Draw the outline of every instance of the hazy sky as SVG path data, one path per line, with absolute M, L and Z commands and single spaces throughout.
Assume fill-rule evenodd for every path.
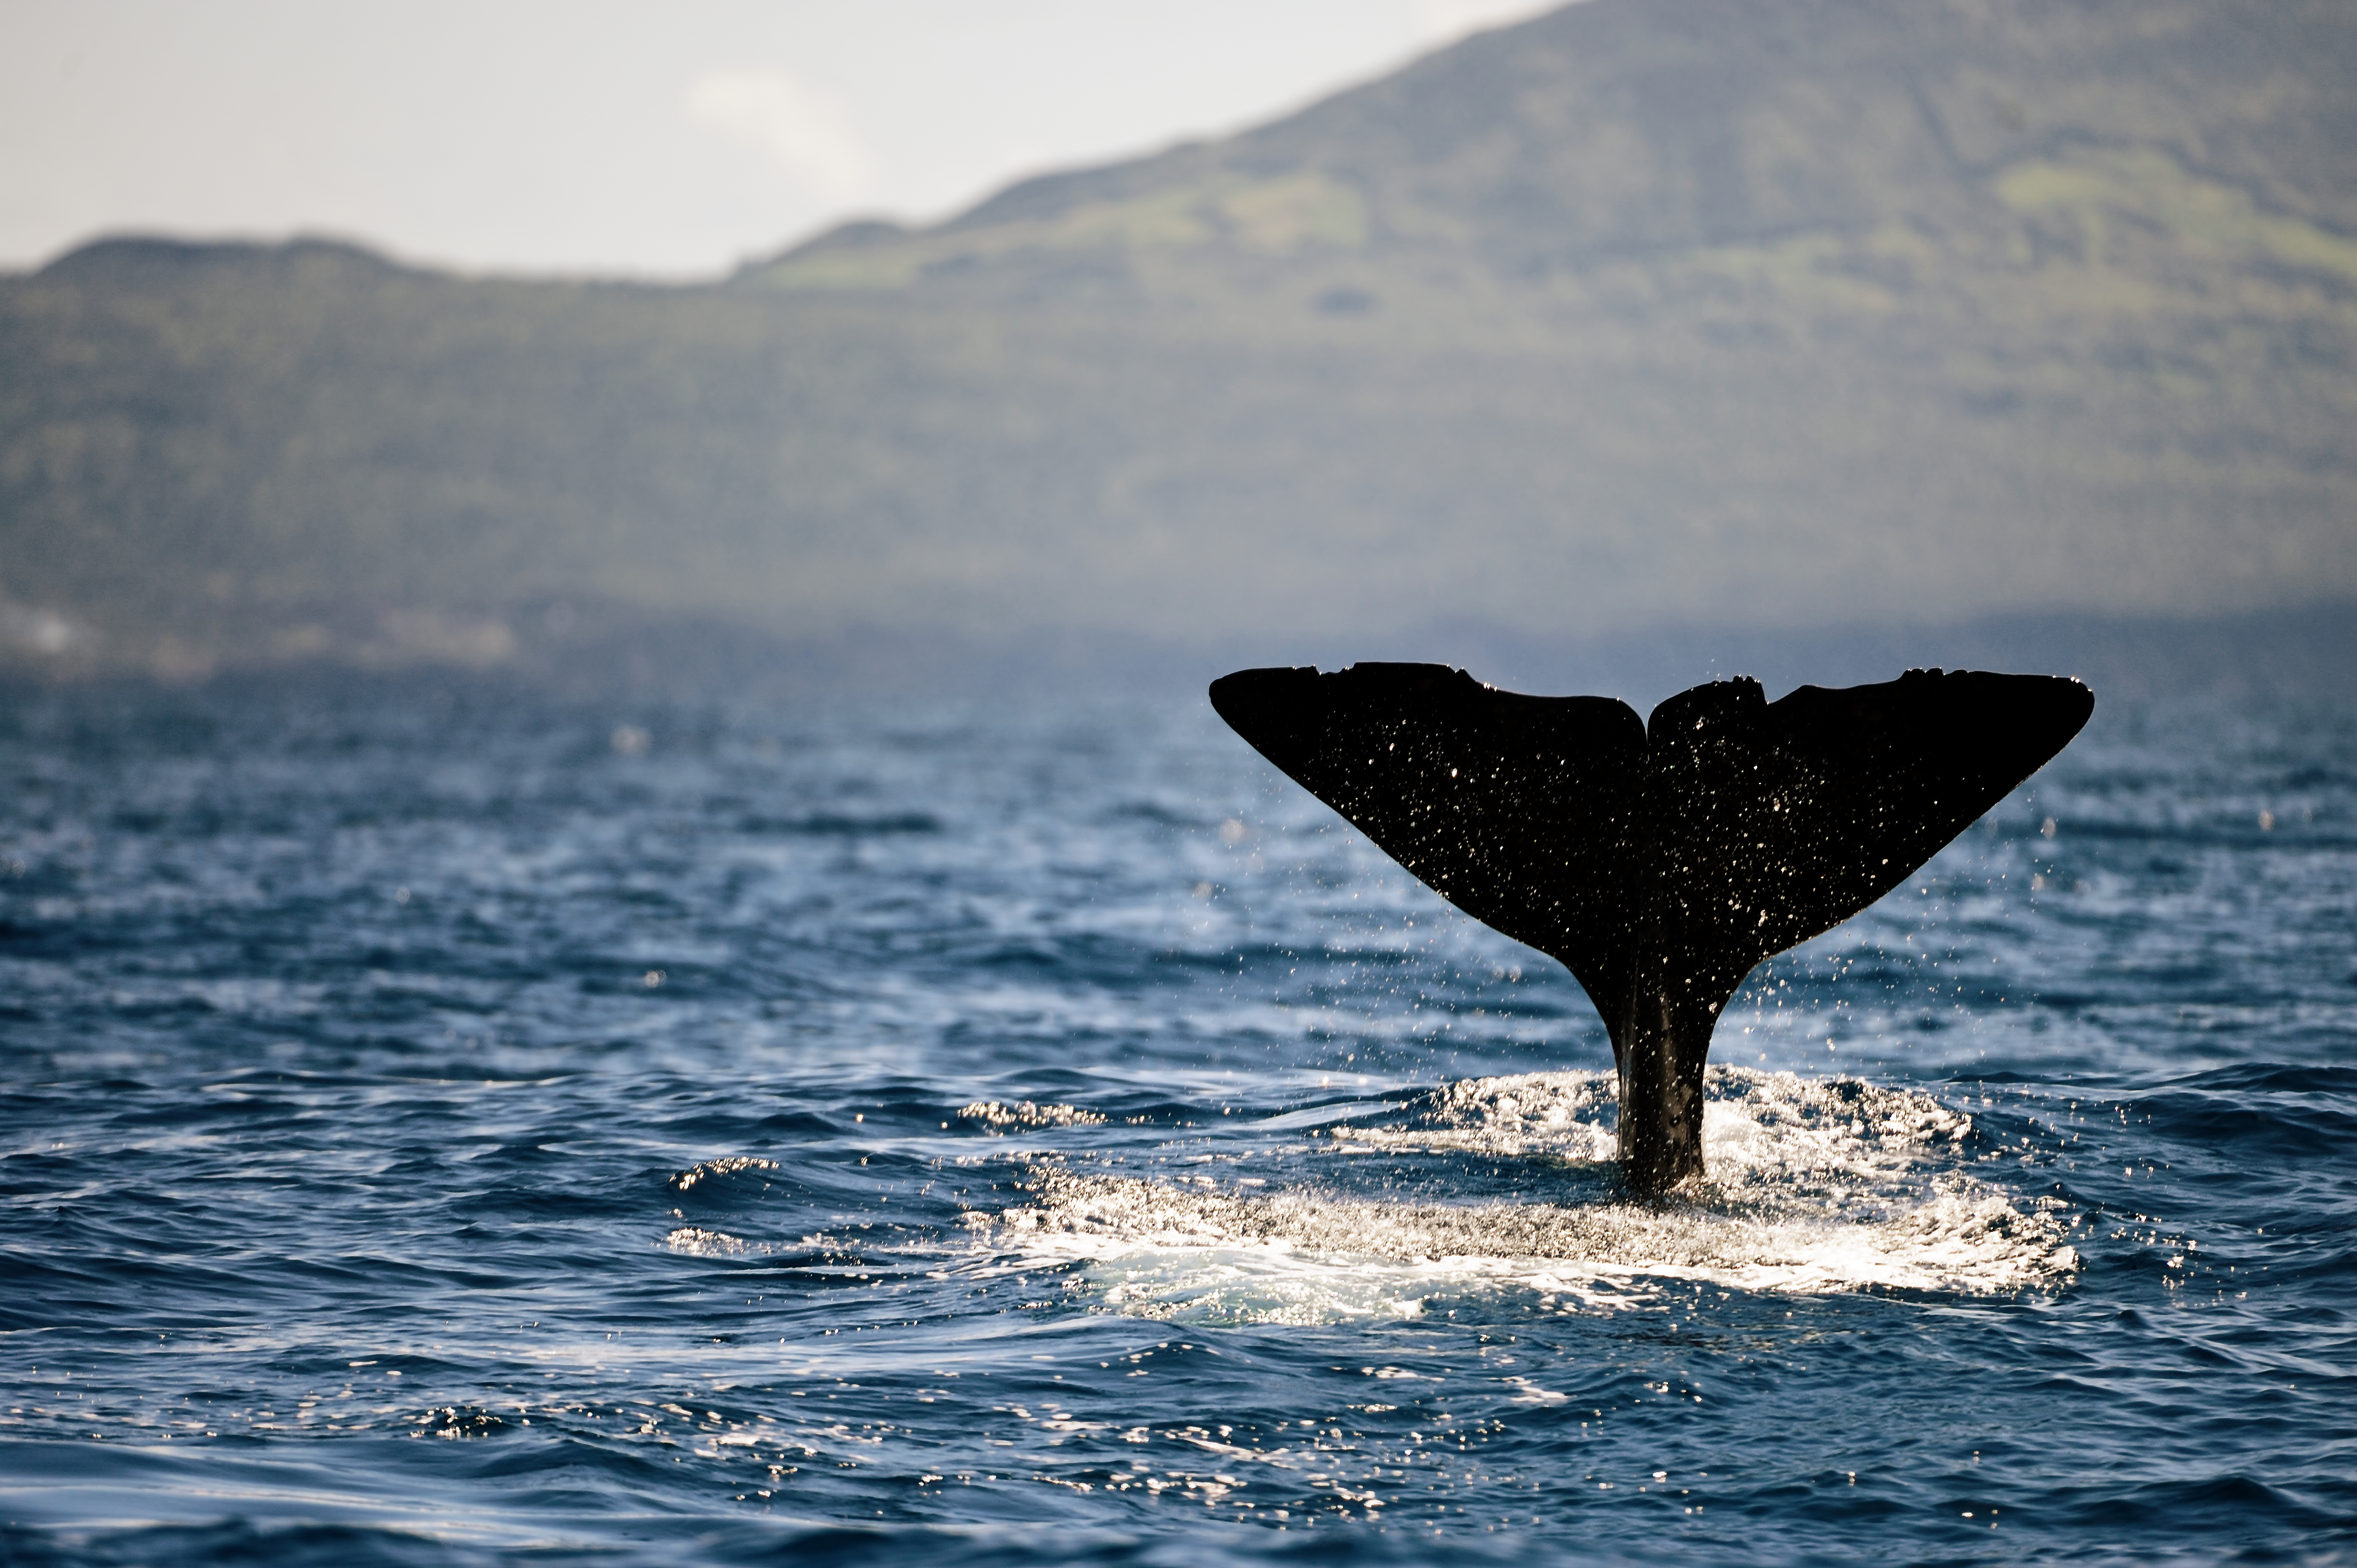
M 942 217 L 1022 174 L 1125 156 L 1275 116 L 1473 29 L 1546 10 L 1553 0 L 406 0 L 397 6 L 296 0 L 0 0 L 0 267 L 33 265 L 101 232 L 131 231 L 208 236 L 326 233 L 362 240 L 414 260 L 509 271 L 688 275 L 716 273 L 853 214 Z

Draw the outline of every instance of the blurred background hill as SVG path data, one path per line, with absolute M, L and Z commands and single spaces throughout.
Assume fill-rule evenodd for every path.
M 1739 663 L 1817 673 L 1920 660 L 2069 668 L 2127 682 L 2330 682 L 2357 669 L 2357 9 L 2328 0 L 1592 0 L 1460 44 L 1247 134 L 1022 183 L 935 227 L 854 223 L 709 285 L 476 278 L 399 264 L 353 245 L 107 239 L 0 283 L 0 669 L 47 678 L 433 664 L 638 685 L 898 685 L 1401 656 L 1447 659 L 1535 690 Z

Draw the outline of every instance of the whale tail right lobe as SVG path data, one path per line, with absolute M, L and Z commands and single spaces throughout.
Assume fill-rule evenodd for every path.
M 1894 682 L 1836 690 L 1804 685 L 1771 704 L 1749 678 L 1707 683 L 1667 699 L 1645 723 L 1617 699 L 1536 697 L 1499 691 L 1444 665 L 1362 664 L 1329 675 L 1308 669 L 1242 671 L 1212 684 L 1213 706 L 1250 743 L 1459 909 L 1564 961 L 1597 1004 L 1610 1031 L 1621 1080 L 1623 1163 L 1640 1187 L 1658 1187 L 1700 1171 L 1700 1080 L 1712 1024 L 1746 975 L 1760 961 L 1829 929 L 1885 895 L 2068 743 L 2092 714 L 2093 695 L 2075 680 L 1969 671 L 1910 671 Z

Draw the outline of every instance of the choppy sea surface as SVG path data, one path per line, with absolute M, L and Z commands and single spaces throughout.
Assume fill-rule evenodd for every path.
M 501 689 L 393 680 L 358 686 L 12 694 L 0 724 L 0 1559 L 33 1563 L 192 1563 L 2329 1562 L 2357 1559 L 2357 722 L 2348 705 L 2106 705 L 2067 753 L 1875 909 L 1756 972 L 1718 1028 L 1704 1192 L 1652 1208 L 1615 1187 L 1609 1054 L 1598 1019 L 1559 966 L 1457 916 L 1227 733 L 1200 700 L 811 707 L 572 703 Z

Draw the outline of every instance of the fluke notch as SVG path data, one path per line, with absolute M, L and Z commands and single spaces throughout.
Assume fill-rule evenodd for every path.
M 1240 671 L 1211 685 L 1212 706 L 1244 739 L 1459 909 L 1566 964 L 1605 1018 L 1619 1075 L 1620 1164 L 1632 1188 L 1653 1194 L 1702 1173 L 1702 1076 L 1717 1017 L 1755 964 L 1864 910 L 2068 744 L 2092 714 L 2093 693 L 2077 681 L 2055 677 L 1916 669 L 1893 682 L 1841 689 L 1803 686 L 1771 704 L 1751 678 L 1708 682 L 1665 700 L 1645 722 L 1617 698 L 1532 696 L 1497 690 L 1441 664 L 1361 663 L 1331 674 L 1307 668 Z

